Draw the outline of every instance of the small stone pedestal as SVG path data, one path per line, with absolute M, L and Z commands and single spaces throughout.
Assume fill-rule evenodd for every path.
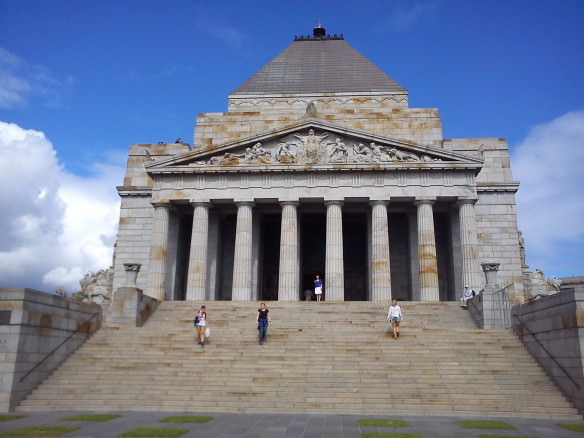
M 142 326 L 145 322 L 157 308 L 160 302 L 153 298 L 143 294 L 142 290 L 136 287 L 136 281 L 141 265 L 137 263 L 125 263 L 124 267 L 126 274 L 126 285 L 115 290 L 107 321 L 107 325 L 113 327 L 133 327 Z

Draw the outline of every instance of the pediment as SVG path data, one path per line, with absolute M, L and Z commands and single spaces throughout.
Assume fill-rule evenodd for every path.
M 304 169 L 308 167 L 341 169 L 345 167 L 353 168 L 362 166 L 391 167 L 414 166 L 419 167 L 425 164 L 439 163 L 446 165 L 465 164 L 465 167 L 482 167 L 482 160 L 476 157 L 383 136 L 376 135 L 312 119 L 280 129 L 244 138 L 209 149 L 192 151 L 169 158 L 147 164 L 147 169 L 152 172 L 182 168 L 186 167 L 202 171 L 209 170 L 217 171 L 226 168 L 249 168 L 280 169 L 285 166 L 291 170 L 295 168 Z

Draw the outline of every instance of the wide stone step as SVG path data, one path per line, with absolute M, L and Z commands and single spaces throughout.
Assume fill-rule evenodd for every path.
M 215 302 L 207 303 L 212 336 L 209 343 L 203 348 L 196 344 L 192 318 L 201 303 L 164 302 L 143 328 L 101 329 L 18 407 L 18 411 L 35 410 L 143 410 L 205 412 L 292 412 L 385 415 L 403 412 L 408 415 L 434 414 L 502 416 L 574 418 L 578 415 L 513 335 L 504 330 L 478 330 L 473 324 L 467 311 L 460 309 L 456 303 L 403 303 L 405 317 L 399 342 L 391 339 L 385 318 L 387 307 L 377 303 L 267 303 L 274 320 L 266 345 L 258 346 L 255 316 L 259 303 Z

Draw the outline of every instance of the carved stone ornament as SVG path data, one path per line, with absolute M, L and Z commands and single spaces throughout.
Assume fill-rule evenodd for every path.
M 243 150 L 226 152 L 212 156 L 208 159 L 195 161 L 191 165 L 202 166 L 206 165 L 217 166 L 261 165 L 278 164 L 333 164 L 342 163 L 351 164 L 355 163 L 360 164 L 406 162 L 425 162 L 442 161 L 441 159 L 425 154 L 421 154 L 371 142 L 366 145 L 354 140 L 346 140 L 329 132 L 316 132 L 313 128 L 307 131 L 294 133 L 268 145 L 264 145 L 259 142 Z
M 126 263 L 124 265 L 123 264 L 126 275 L 125 282 L 126 282 L 126 286 L 135 287 L 136 287 L 136 284 L 137 276 L 140 270 L 141 266 L 141 264 L 135 263 Z

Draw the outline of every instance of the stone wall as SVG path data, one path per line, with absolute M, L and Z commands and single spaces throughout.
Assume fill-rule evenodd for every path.
M 514 331 L 530 352 L 564 393 L 568 396 L 584 416 L 584 353 L 582 349 L 584 345 L 584 286 L 579 286 L 566 289 L 556 294 L 544 297 L 521 304 L 512 307 L 512 323 Z
M 101 326 L 101 308 L 98 304 L 76 302 L 57 296 L 29 289 L 17 288 L 0 288 L 0 411 L 10 411 L 67 358 Z M 38 363 L 53 351 L 51 355 L 35 369 Z

